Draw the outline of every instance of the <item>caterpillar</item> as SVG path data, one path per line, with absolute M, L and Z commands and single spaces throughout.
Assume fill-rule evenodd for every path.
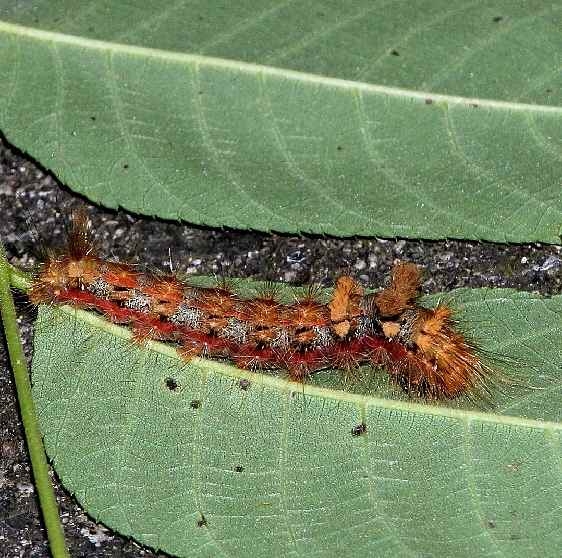
M 151 339 L 174 344 L 182 358 L 188 360 L 196 356 L 229 360 L 239 368 L 257 370 L 286 370 L 291 380 L 303 382 L 308 376 L 321 369 L 339 369 L 347 372 L 365 364 L 385 369 L 393 381 L 410 394 L 428 399 L 444 399 L 485 391 L 492 370 L 481 360 L 477 349 L 459 330 L 450 307 L 441 303 L 431 309 L 420 304 L 421 276 L 419 268 L 413 263 L 402 262 L 394 266 L 387 285 L 376 293 L 368 293 L 350 276 L 338 278 L 329 302 L 322 303 L 313 288 L 290 303 L 279 301 L 274 288 L 268 289 L 255 298 L 245 299 L 236 294 L 226 283 L 211 287 L 195 287 L 180 280 L 176 275 L 159 272 L 141 272 L 133 265 L 106 261 L 97 254 L 92 232 L 85 213 L 73 215 L 66 245 L 62 250 L 48 254 L 30 289 L 30 298 L 33 303 L 65 304 L 98 312 L 111 322 L 128 326 L 137 342 Z

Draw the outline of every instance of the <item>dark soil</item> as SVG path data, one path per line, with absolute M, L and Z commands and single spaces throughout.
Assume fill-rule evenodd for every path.
M 129 261 L 140 262 L 157 268 L 178 270 L 185 273 L 286 281 L 296 284 L 318 283 L 329 286 L 340 273 L 350 273 L 368 287 L 379 287 L 396 259 L 413 261 L 425 267 L 424 291 L 435 292 L 460 287 L 502 286 L 553 294 L 562 292 L 562 247 L 536 244 L 516 245 L 454 241 L 429 242 L 425 241 L 287 236 L 238 231 L 210 229 L 160 221 L 106 210 L 87 204 L 96 229 L 101 254 Z M 0 234 L 12 263 L 30 270 L 36 265 L 42 248 L 59 242 L 63 236 L 65 217 L 73 208 L 86 202 L 63 188 L 29 159 L 0 142 Z M 14 390 L 3 344 L 0 344 L 0 557 L 45 557 L 49 555 L 36 501 Z M 67 539 L 74 557 L 126 557 L 157 556 L 151 552 L 91 521 L 54 478 Z M 31 354 L 33 310 L 21 294 L 17 299 L 27 356 Z

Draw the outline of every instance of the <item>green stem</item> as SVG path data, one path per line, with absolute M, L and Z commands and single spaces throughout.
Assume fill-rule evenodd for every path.
M 5 264 L 7 267 L 10 278 L 10 282 L 12 287 L 17 289 L 21 291 L 27 292 L 31 286 L 32 282 L 32 278 L 31 274 L 22 271 L 13 266 L 4 260 Z M 2 257 L 3 252 L 0 252 L 0 257 Z
M 29 280 L 20 272 L 16 272 L 7 261 L 3 246 L 0 241 L 0 311 L 4 327 L 4 331 L 15 382 L 17 395 L 29 453 L 34 479 L 52 556 L 56 558 L 70 558 L 65 542 L 54 490 L 49 475 L 49 468 L 43 445 L 31 392 L 31 384 L 17 324 L 15 307 L 10 289 L 10 280 L 20 288 L 29 287 Z

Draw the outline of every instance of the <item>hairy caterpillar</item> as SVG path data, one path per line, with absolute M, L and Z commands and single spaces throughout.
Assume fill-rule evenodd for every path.
M 87 218 L 78 213 L 73 219 L 66 248 L 61 253 L 48 255 L 30 291 L 31 302 L 68 304 L 97 311 L 113 322 L 130 326 L 136 340 L 153 339 L 176 344 L 181 357 L 188 359 L 197 356 L 230 360 L 238 367 L 246 369 L 279 369 L 287 371 L 291 379 L 301 381 L 317 370 L 328 368 L 351 370 L 362 364 L 383 367 L 394 381 L 409 393 L 428 398 L 448 398 L 485 390 L 491 371 L 481 360 L 476 349 L 458 330 L 449 307 L 441 304 L 431 309 L 418 304 L 421 283 L 419 269 L 412 263 L 398 263 L 392 271 L 389 284 L 377 293 L 367 294 L 355 280 L 347 276 L 339 277 L 328 304 L 320 302 L 312 289 L 292 303 L 281 303 L 272 288 L 253 299 L 243 299 L 225 284 L 210 288 L 195 287 L 184 283 L 172 274 L 139 272 L 133 265 L 105 261 L 96 254 Z

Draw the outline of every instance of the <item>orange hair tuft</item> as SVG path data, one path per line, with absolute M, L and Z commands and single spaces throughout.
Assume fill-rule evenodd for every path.
M 398 263 L 393 268 L 390 285 L 375 296 L 375 303 L 382 317 L 390 317 L 399 315 L 412 305 L 419 294 L 421 283 L 421 276 L 418 266 L 412 263 Z

